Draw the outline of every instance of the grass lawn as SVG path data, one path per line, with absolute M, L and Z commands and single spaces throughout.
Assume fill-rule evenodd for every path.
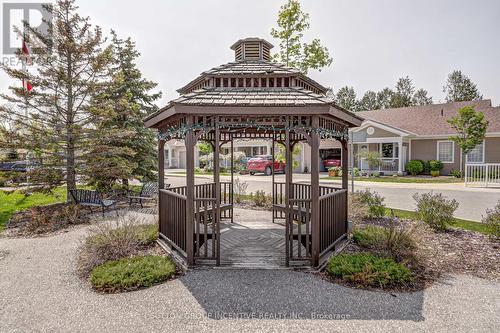
M 473 221 L 455 218 L 455 222 L 453 225 L 453 227 L 464 229 L 481 233 L 488 235 L 493 234 L 493 232 L 490 226 L 484 223 Z M 397 209 L 393 209 L 395 215 L 401 218 L 418 219 L 418 215 L 415 211 L 410 211 Z M 390 217 L 391 208 L 386 208 L 386 215 Z
M 453 177 L 448 177 L 444 176 L 438 177 L 423 177 L 401 176 L 396 177 L 390 176 L 383 176 L 379 177 L 355 177 L 355 181 L 379 182 L 398 183 L 461 183 L 462 181 L 461 179 Z M 341 180 L 341 177 L 330 177 L 328 176 L 320 178 L 323 180 Z M 351 178 L 349 176 L 349 181 Z
M 55 189 L 53 195 L 47 194 L 37 193 L 27 196 L 18 191 L 7 192 L 5 191 L 0 191 L 0 231 L 2 231 L 10 217 L 15 212 L 35 206 L 51 204 L 52 203 L 61 202 L 66 200 L 66 187 L 60 187 Z

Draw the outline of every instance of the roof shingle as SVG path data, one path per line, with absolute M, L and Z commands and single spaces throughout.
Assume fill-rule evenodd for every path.
M 489 123 L 487 133 L 500 132 L 500 107 L 491 107 L 491 100 L 482 100 L 480 101 L 458 102 L 399 108 L 357 112 L 356 114 L 366 119 L 379 122 L 420 135 L 451 135 L 456 133 L 454 129 L 450 126 L 447 120 L 455 116 L 460 108 L 470 105 L 474 106 L 476 111 L 483 112 Z

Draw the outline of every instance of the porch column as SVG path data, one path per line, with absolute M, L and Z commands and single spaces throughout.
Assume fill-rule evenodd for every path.
M 403 171 L 403 141 L 402 137 L 399 138 L 398 147 L 398 175 L 402 175 Z
M 189 130 L 186 134 L 185 140 L 186 154 L 186 214 L 185 212 L 186 220 L 186 248 L 187 264 L 190 266 L 194 265 L 193 233 L 194 211 L 194 187 L 195 183 L 194 176 L 194 147 L 196 143 L 196 138 L 193 130 Z M 193 124 L 194 120 L 192 116 L 187 116 L 187 125 Z
M 310 144 L 311 148 L 311 220 L 312 252 L 312 266 L 316 268 L 319 264 L 320 248 L 320 217 L 319 194 L 319 151 L 320 141 L 319 134 L 311 130 L 311 140 Z M 319 128 L 319 116 L 313 116 L 312 121 L 312 128 Z
M 159 140 L 158 143 L 158 170 L 159 180 L 158 184 L 160 189 L 164 189 L 164 176 L 165 170 L 164 172 L 165 166 L 164 167 L 165 157 L 165 150 L 164 152 L 165 141 L 163 140 Z

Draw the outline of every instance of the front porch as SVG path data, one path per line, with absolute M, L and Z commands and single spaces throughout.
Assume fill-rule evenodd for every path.
M 353 158 L 352 162 L 353 166 L 358 168 L 362 174 L 373 173 L 378 173 L 381 175 L 406 175 L 406 165 L 409 159 L 411 140 L 410 142 L 411 133 L 406 131 L 390 127 L 383 124 L 372 121 L 365 121 L 362 126 L 352 130 L 351 135 L 351 143 L 350 147 Z

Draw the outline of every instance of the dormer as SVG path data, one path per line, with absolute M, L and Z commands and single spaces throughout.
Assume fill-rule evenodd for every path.
M 231 49 L 235 51 L 235 61 L 270 61 L 270 49 L 273 48 L 273 45 L 267 41 L 263 39 L 257 38 L 247 38 L 239 40 L 231 46 Z

